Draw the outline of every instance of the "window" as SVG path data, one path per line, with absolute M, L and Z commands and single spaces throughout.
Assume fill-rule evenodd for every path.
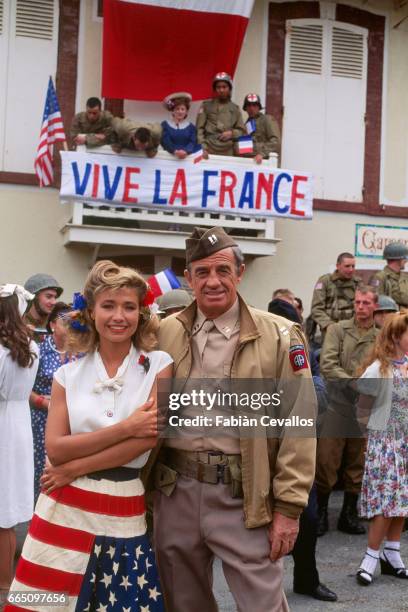
M 49 75 L 55 76 L 56 71 L 58 47 L 58 0 L 0 0 L 0 90 L 6 94 L 0 97 L 0 171 L 32 173 L 36 149 L 38 142 Z
M 366 89 L 367 67 L 367 29 L 335 21 L 312 19 L 295 19 L 286 22 L 283 134 L 282 143 L 282 166 L 289 169 L 305 170 L 313 173 L 315 177 L 315 197 L 328 200 L 363 202 Z

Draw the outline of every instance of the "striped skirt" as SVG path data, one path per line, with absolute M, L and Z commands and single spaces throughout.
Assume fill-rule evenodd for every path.
M 4 607 L 4 612 L 32 610 L 47 612 L 113 612 L 162 612 L 164 607 L 154 556 L 146 532 L 144 493 L 143 486 L 139 478 L 123 482 L 116 482 L 104 479 L 96 480 L 84 476 L 48 495 L 40 495 L 9 594 L 9 603 Z M 61 598 L 54 606 L 58 593 L 65 593 L 65 606 L 61 604 Z

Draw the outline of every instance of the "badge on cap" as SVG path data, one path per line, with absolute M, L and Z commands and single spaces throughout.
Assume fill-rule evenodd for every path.
M 216 235 L 214 234 L 210 234 L 212 235 L 208 236 L 208 240 L 212 246 L 218 242 L 218 239 Z
M 257 94 L 251 93 L 249 94 L 248 94 L 246 98 L 248 102 L 252 103 L 256 103 L 258 102 L 258 98 Z
M 289 352 L 289 357 L 292 368 L 294 372 L 304 369 L 308 369 L 308 363 L 304 347 L 303 345 L 295 345 L 290 347 Z

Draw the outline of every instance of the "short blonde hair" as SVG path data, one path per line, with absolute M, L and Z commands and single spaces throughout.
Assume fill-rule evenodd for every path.
M 138 297 L 140 310 L 140 318 L 137 330 L 131 340 L 137 349 L 152 351 L 157 346 L 157 333 L 159 326 L 159 320 L 155 315 L 151 315 L 149 309 L 140 306 L 149 288 L 148 284 L 138 272 L 132 268 L 119 266 L 109 260 L 103 260 L 96 263 L 91 270 L 86 280 L 83 294 L 87 304 L 86 309 L 82 312 L 88 331 L 83 332 L 69 327 L 67 345 L 70 352 L 92 352 L 96 350 L 99 344 L 99 336 L 90 312 L 94 309 L 96 296 L 106 290 L 118 290 L 124 288 L 135 288 Z

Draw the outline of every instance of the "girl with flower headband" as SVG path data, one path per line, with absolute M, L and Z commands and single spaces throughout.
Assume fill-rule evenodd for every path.
M 16 544 L 15 524 L 31 520 L 33 504 L 33 442 L 30 417 L 29 398 L 38 367 L 38 346 L 32 341 L 29 329 L 22 319 L 28 303 L 35 297 L 19 285 L 13 284 L 0 285 L 0 470 L 1 493 L 0 498 L 0 609 L 2 601 L 2 594 L 8 592 L 13 576 L 13 567 Z
M 146 533 L 144 493 L 139 474 L 156 442 L 158 433 L 157 380 L 171 377 L 172 360 L 167 353 L 154 350 L 158 321 L 145 306 L 150 300 L 147 283 L 135 270 L 115 265 L 112 261 L 100 261 L 93 267 L 86 281 L 83 298 L 75 300 L 80 310 L 73 313 L 67 346 L 70 350 L 87 352 L 83 359 L 62 366 L 55 374 L 46 433 L 46 449 L 51 465 L 46 467 L 42 481 L 43 491 L 40 495 L 17 569 L 12 590 L 56 590 L 69 593 L 69 610 L 79 611 L 113 608 L 117 604 L 119 609 L 160 611 L 164 609 L 154 558 Z
M 165 108 L 172 114 L 172 120 L 166 120 L 161 123 L 162 129 L 162 135 L 161 146 L 168 152 L 180 159 L 184 159 L 190 154 L 198 150 L 199 146 L 197 143 L 196 130 L 195 126 L 187 120 L 187 118 L 192 98 L 191 94 L 184 92 L 180 92 L 171 94 L 164 99 L 163 103 Z

